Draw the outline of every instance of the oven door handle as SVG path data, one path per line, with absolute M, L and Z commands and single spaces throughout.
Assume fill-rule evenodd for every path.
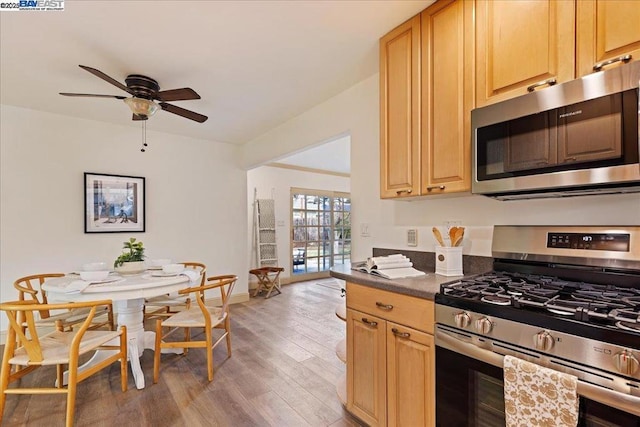
M 635 415 L 640 417 L 640 398 L 624 393 L 605 388 L 578 380 L 577 385 L 577 393 L 586 398 Z M 455 337 L 444 331 L 437 329 L 435 333 L 436 341 L 436 345 L 444 344 L 443 347 L 491 365 L 502 368 L 504 363 L 504 356 L 463 341 Z

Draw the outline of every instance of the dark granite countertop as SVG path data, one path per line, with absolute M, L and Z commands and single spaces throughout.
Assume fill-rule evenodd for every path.
M 426 299 L 433 300 L 435 295 L 440 289 L 440 284 L 453 281 L 465 276 L 444 276 L 436 274 L 433 272 L 427 272 L 425 276 L 391 280 L 353 270 L 348 266 L 344 265 L 340 265 L 331 268 L 330 273 L 331 276 L 354 283 L 388 291 L 394 292 Z

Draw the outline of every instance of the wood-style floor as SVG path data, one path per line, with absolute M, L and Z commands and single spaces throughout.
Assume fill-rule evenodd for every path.
M 158 385 L 152 383 L 153 352 L 147 349 L 141 358 L 146 384 L 146 389 L 137 390 L 130 374 L 127 393 L 120 392 L 120 377 L 118 363 L 79 384 L 76 406 L 76 425 L 81 426 L 296 426 L 355 426 L 359 425 L 343 408 L 336 394 L 336 384 L 346 367 L 335 355 L 335 344 L 345 336 L 345 323 L 335 316 L 335 306 L 341 302 L 340 282 L 334 279 L 322 279 L 283 286 L 281 294 L 268 299 L 258 296 L 247 302 L 231 305 L 232 341 L 232 357 L 227 358 L 225 345 L 218 346 L 214 352 L 214 381 L 207 382 L 205 349 L 191 349 L 187 355 L 163 355 Z M 8 395 L 2 426 L 64 426 L 65 396 L 49 395 Z M 50 384 L 55 378 L 55 368 L 44 367 L 22 379 L 24 386 Z

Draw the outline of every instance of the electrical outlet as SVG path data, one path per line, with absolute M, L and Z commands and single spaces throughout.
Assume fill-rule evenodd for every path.
M 412 247 L 416 247 L 418 243 L 418 230 L 416 229 L 408 229 L 407 232 L 407 246 Z

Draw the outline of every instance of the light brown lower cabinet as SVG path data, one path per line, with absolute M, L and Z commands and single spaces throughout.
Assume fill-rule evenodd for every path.
M 431 426 L 435 424 L 434 364 L 435 352 L 433 335 L 424 331 L 432 332 L 433 324 L 422 322 L 418 325 L 423 331 L 416 329 L 416 317 L 398 321 L 398 313 L 426 310 L 432 315 L 433 302 L 348 283 L 347 288 L 347 410 L 371 426 Z M 350 307 L 350 300 L 353 306 L 362 307 L 367 301 L 371 301 L 371 309 L 364 312 Z M 378 312 L 387 310 L 389 314 L 385 317 Z M 406 326 L 400 323 L 407 323 L 412 326 Z

